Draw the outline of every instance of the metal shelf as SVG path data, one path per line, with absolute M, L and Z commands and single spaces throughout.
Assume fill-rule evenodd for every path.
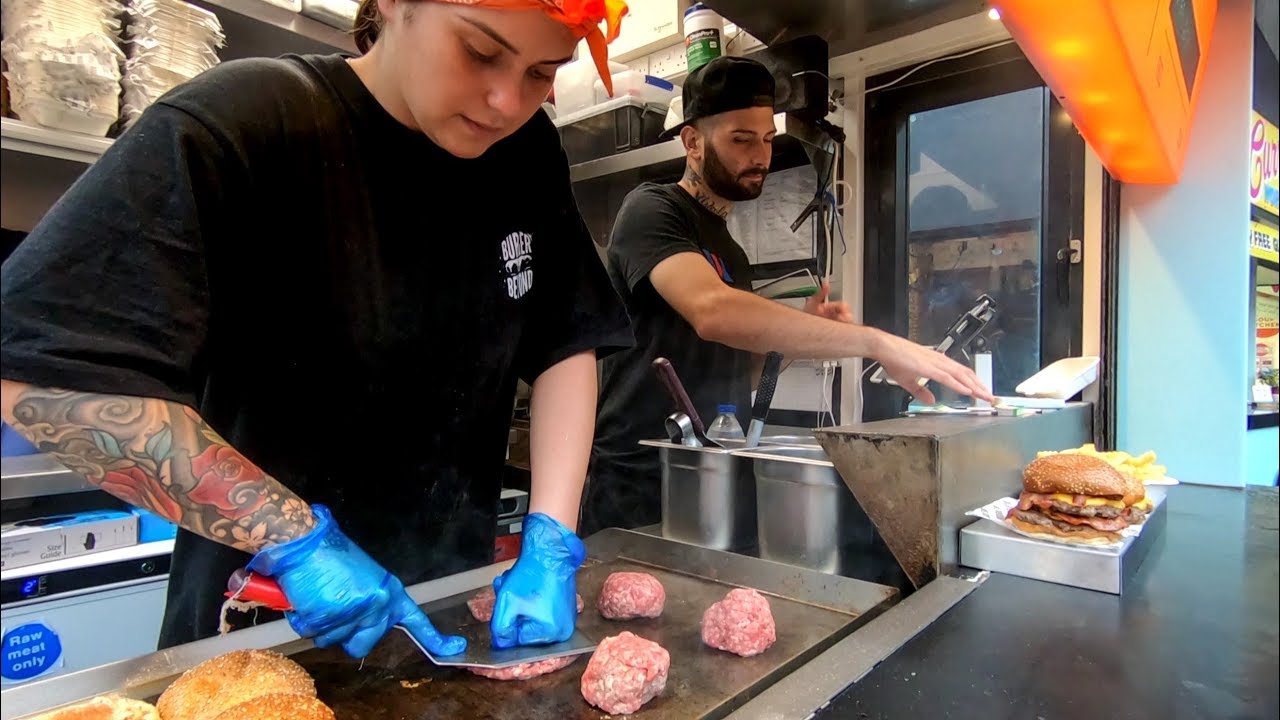
M 641 171 L 668 163 L 679 173 L 682 169 L 685 152 L 681 140 L 676 138 L 656 144 L 621 153 L 576 164 L 570 166 L 570 182 L 579 182 L 634 171 Z M 779 154 L 786 151 L 789 145 L 799 146 L 804 137 L 802 133 L 808 130 L 803 123 L 782 113 L 774 113 L 774 124 L 777 132 L 773 166 L 774 171 L 790 166 L 781 163 Z M 799 162 L 808 162 L 801 153 Z
M 5 581 L 95 567 L 117 562 L 153 557 L 172 553 L 175 541 L 170 539 L 149 542 L 66 558 L 5 570 L 0 575 L 0 580 Z M 146 581 L 162 580 L 163 575 L 147 576 Z M 43 596 L 39 600 L 47 600 L 51 597 L 65 597 L 65 595 Z
M 7 501 L 11 500 L 90 491 L 99 489 L 81 476 L 71 471 L 46 454 L 0 458 L 0 499 Z
M 685 154 L 683 146 L 677 138 L 668 141 L 618 154 L 576 164 L 570 166 L 570 176 L 572 182 L 588 180 L 677 160 L 683 160 Z
M 37 155 L 88 164 L 92 164 L 113 143 L 110 139 L 51 129 L 27 124 L 15 119 L 0 118 L 0 149 Z
M 279 29 L 338 50 L 354 54 L 356 49 L 353 37 L 348 33 L 303 15 L 261 0 L 197 0 L 197 4 L 205 5 L 216 11 L 223 10 L 243 16 L 253 21 Z M 263 55 L 273 56 L 294 50 L 277 47 Z M 228 31 L 228 43 L 234 43 L 237 39 Z M 259 53 L 253 52 L 235 55 L 245 56 Z M 224 26 L 228 24 L 223 17 Z

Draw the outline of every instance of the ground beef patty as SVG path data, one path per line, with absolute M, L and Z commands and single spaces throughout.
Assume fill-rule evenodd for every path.
M 1050 504 L 1050 509 L 1057 512 L 1084 517 L 1096 517 L 1112 519 L 1122 516 L 1125 510 L 1106 505 L 1101 506 L 1084 507 L 1054 500 Z
M 467 601 L 468 607 L 474 618 L 482 622 L 491 621 L 496 601 L 496 593 L 493 587 L 489 585 Z M 582 595 L 576 595 L 577 612 L 581 613 L 585 605 Z
M 710 606 L 704 614 L 702 621 L 702 641 L 709 646 L 745 657 L 753 656 L 762 653 L 776 641 L 776 628 L 774 619 L 767 599 L 754 589 L 738 588 L 729 592 L 724 599 Z
M 566 667 L 574 662 L 580 656 L 573 655 L 563 657 L 553 658 L 497 669 L 473 667 L 467 668 L 470 672 L 489 679 L 502 681 L 521 680 L 526 680 L 555 672 Z
M 1008 515 L 1023 522 L 1045 527 L 1051 527 L 1067 533 L 1075 532 L 1086 533 L 1092 531 L 1114 532 L 1122 529 L 1127 526 L 1128 522 L 1120 519 L 1096 517 L 1092 519 L 1090 524 L 1076 524 L 1050 517 L 1040 512 L 1015 509 Z
M 596 649 L 581 679 L 581 693 L 587 702 L 611 715 L 635 713 L 642 706 L 663 692 L 670 667 L 669 652 L 658 644 L 625 631 L 620 635 L 604 638 Z
M 666 595 L 664 587 L 658 579 L 651 574 L 636 572 L 616 572 L 609 575 L 603 585 L 597 600 L 597 607 L 602 616 L 608 619 L 619 620 L 638 618 L 656 618 L 663 612 Z

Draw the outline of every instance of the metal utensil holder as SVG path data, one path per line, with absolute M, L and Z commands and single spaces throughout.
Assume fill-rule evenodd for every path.
M 659 450 L 662 472 L 662 534 L 664 538 L 720 550 L 733 550 L 753 547 L 756 543 L 756 494 L 755 479 L 751 460 L 737 457 L 733 448 L 693 448 L 666 441 L 641 441 L 642 445 L 654 447 Z

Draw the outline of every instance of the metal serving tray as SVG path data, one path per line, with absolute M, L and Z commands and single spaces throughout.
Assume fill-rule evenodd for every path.
M 1114 594 L 1123 594 L 1124 586 L 1162 535 L 1167 521 L 1166 496 L 1161 489 L 1149 487 L 1148 494 L 1155 505 L 1138 536 L 1126 538 L 1119 552 L 1084 546 L 1071 546 L 1033 539 L 1013 532 L 990 520 L 981 519 L 960 530 L 960 553 L 961 565 Z

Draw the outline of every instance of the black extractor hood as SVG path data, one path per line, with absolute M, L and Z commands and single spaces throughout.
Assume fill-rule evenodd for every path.
M 939 24 L 985 12 L 988 3 L 978 0 L 700 0 L 728 20 L 734 22 L 767 45 L 804 36 L 817 36 L 827 41 L 831 58 L 911 34 Z

